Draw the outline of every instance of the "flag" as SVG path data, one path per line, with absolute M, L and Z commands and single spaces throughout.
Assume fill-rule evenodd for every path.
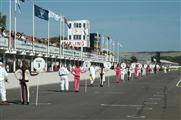
M 19 7 L 18 8 L 20 15 L 21 13 L 20 1 L 23 2 L 25 2 L 25 0 L 15 0 L 15 4 Z M 15 12 L 16 12 L 16 11 L 15 10 Z
M 52 18 L 56 20 L 57 21 L 59 21 L 60 17 L 60 16 L 49 10 L 49 15 L 48 13 L 49 18 Z
M 68 21 L 66 17 L 62 16 L 62 19 L 64 23 L 69 27 L 67 28 L 70 28 L 70 24 L 69 26 Z
M 43 19 L 48 21 L 50 19 L 48 17 L 49 11 L 40 7 L 36 5 L 34 5 L 34 13 L 36 17 Z

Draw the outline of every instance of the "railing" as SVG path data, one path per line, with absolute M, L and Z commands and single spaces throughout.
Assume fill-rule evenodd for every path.
M 8 48 L 8 38 L 6 38 L 0 37 L 0 47 L 3 47 Z
M 19 50 L 29 51 L 33 51 L 33 47 L 32 43 L 31 43 L 27 41 L 19 40 L 17 38 L 16 43 L 16 49 Z M 84 52 L 83 51 L 83 55 L 82 58 L 86 60 L 99 61 L 99 62 L 104 61 L 106 61 L 106 56 L 98 55 L 90 53 Z M 70 57 L 77 58 L 81 58 L 81 52 L 76 50 L 73 50 L 63 49 L 63 53 L 64 57 Z M 43 44 L 37 43 L 35 44 L 34 45 L 34 52 L 45 53 L 47 53 L 48 52 L 47 50 L 48 46 Z M 57 56 L 61 56 L 60 53 L 60 49 L 59 47 L 49 46 L 49 55 L 50 54 Z M 0 48 L 8 48 L 8 38 L 0 37 Z

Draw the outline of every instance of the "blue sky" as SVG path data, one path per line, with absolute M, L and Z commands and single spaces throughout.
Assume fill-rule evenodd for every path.
M 36 4 L 43 8 L 48 9 L 58 14 L 62 14 L 69 19 L 72 20 L 86 19 L 90 21 L 91 25 L 91 32 L 98 32 L 102 34 L 107 36 L 111 36 L 114 41 L 119 42 L 124 45 L 122 49 L 121 47 L 121 51 L 137 52 L 138 51 L 181 51 L 180 27 L 181 27 L 180 23 L 181 21 L 180 17 L 181 13 L 180 6 L 181 4 L 179 0 L 34 0 L 35 4 Z M 25 34 L 32 35 L 32 5 L 31 0 L 24 0 L 27 1 L 23 4 L 21 4 L 22 14 L 17 14 L 17 31 L 24 32 Z M 47 37 L 47 23 L 46 21 L 35 18 L 35 36 L 40 37 Z M 59 23 L 51 19 L 50 22 L 50 36 L 55 36 L 59 35 Z M 8 15 L 9 13 L 9 5 L 8 0 L 1 0 L 1 9 L 2 13 Z M 13 14 L 14 5 L 12 2 L 12 12 Z M 12 19 L 12 29 L 14 24 Z

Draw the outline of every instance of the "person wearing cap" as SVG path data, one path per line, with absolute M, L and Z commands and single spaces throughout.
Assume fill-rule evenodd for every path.
M 66 69 L 65 64 L 62 63 L 60 68 L 59 71 L 60 81 L 61 91 L 65 91 L 64 90 L 68 91 L 69 89 L 69 83 L 68 76 L 69 72 L 67 68 Z
M 4 65 L 1 61 L 0 64 L 0 90 L 1 102 L 2 100 L 1 104 L 10 104 L 7 102 L 6 93 L 5 82 L 8 82 L 7 75 L 8 77 L 8 74 L 5 69 L 4 66 Z

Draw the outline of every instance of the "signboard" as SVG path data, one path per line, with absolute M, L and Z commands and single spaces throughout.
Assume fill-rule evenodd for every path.
M 109 68 L 110 70 L 111 66 L 111 63 L 109 62 L 105 62 L 103 63 L 105 68 Z
M 38 71 L 42 71 L 45 67 L 45 63 L 44 59 L 39 57 L 40 58 L 35 58 L 33 62 L 33 67 Z
M 85 68 L 90 68 L 91 64 L 91 62 L 89 61 L 84 61 L 83 66 Z
M 66 46 L 79 47 L 87 47 L 87 41 L 83 40 L 63 40 L 62 39 L 61 44 L 64 44 Z
M 144 68 L 146 69 L 148 65 L 146 64 L 144 64 Z
M 136 63 L 132 63 L 131 66 L 131 68 L 135 68 L 136 67 Z
M 141 69 L 142 68 L 142 64 L 139 64 L 139 68 Z
M 126 68 L 126 63 L 122 63 L 121 66 L 123 69 Z

